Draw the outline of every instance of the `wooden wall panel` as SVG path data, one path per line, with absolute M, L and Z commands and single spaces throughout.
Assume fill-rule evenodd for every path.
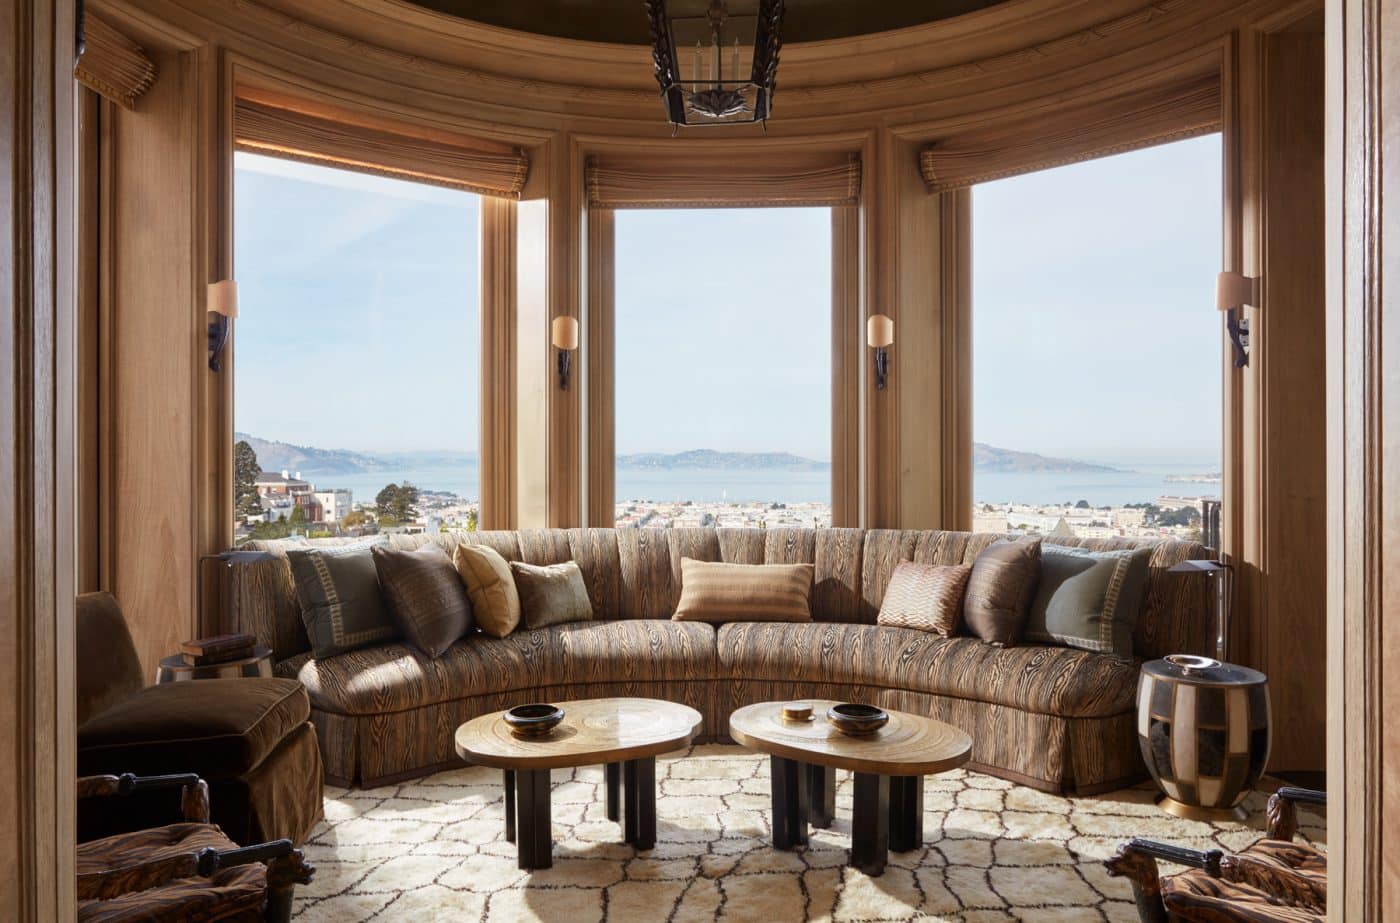
M 615 211 L 592 207 L 588 211 L 585 261 L 587 266 L 586 330 L 580 351 L 580 380 L 587 382 L 586 414 L 583 423 L 587 447 L 585 478 L 587 499 L 587 525 L 608 528 L 614 527 L 616 514 L 615 465 Z
M 113 204 L 111 239 L 111 335 L 118 359 L 112 371 L 113 566 L 109 586 L 124 608 L 144 670 L 153 678 L 156 663 L 196 630 L 195 563 L 198 556 L 196 506 L 212 499 L 194 472 L 203 453 L 199 444 L 200 404 L 205 373 L 203 316 L 197 313 L 205 294 L 195 286 L 206 260 L 197 243 L 196 207 L 201 201 L 196 155 L 199 75 L 192 55 L 150 49 L 163 76 L 143 98 L 140 113 L 114 109 L 110 151 L 112 180 L 118 192 Z
M 1400 72 L 1400 12 L 1391 0 L 1329 0 L 1327 9 L 1327 269 L 1328 519 L 1328 779 L 1333 794 L 1328 806 L 1329 920 L 1335 923 L 1376 923 L 1400 918 L 1400 736 L 1394 732 L 1393 718 L 1400 706 L 1400 479 L 1400 301 L 1383 280 L 1400 278 L 1400 104 L 1390 79 Z
M 1248 367 L 1228 373 L 1238 384 L 1241 410 L 1238 448 L 1239 530 L 1226 546 L 1241 579 L 1230 656 L 1270 675 L 1275 734 L 1270 766 L 1274 770 L 1323 770 L 1325 763 L 1325 705 L 1313 679 L 1325 669 L 1326 563 L 1306 539 L 1325 531 L 1325 393 L 1318 386 L 1325 369 L 1323 204 L 1323 37 L 1290 21 L 1243 33 L 1238 77 L 1244 272 L 1262 277 L 1262 307 L 1249 309 L 1252 349 Z
M 73 5 L 69 0 L 15 0 L 0 6 L 0 699 L 0 826 L 0 904 L 6 919 L 32 923 L 74 920 L 74 675 L 73 602 L 77 561 L 74 534 L 76 372 L 74 366 L 76 181 L 72 68 Z
M 517 289 L 517 239 L 516 202 L 505 199 L 485 197 L 481 198 L 481 342 L 482 346 L 480 450 L 481 468 L 481 501 L 479 526 L 483 529 L 515 529 L 517 525 L 515 396 Z

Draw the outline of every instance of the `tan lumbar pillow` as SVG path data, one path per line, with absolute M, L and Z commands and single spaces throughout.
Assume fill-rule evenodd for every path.
M 813 564 L 751 565 L 704 562 L 682 557 L 682 594 L 673 619 L 713 622 L 757 621 L 810 622 L 811 618 L 809 599 L 814 577 Z
M 490 546 L 462 544 L 458 546 L 454 554 L 454 564 L 468 591 L 476 624 L 483 632 L 498 638 L 507 636 L 518 626 L 521 616 L 521 605 L 514 578 L 508 563 L 502 555 Z
M 934 565 L 904 562 L 896 568 L 882 601 L 877 620 L 878 624 L 928 631 L 944 637 L 952 637 L 961 621 L 964 593 L 973 565 Z

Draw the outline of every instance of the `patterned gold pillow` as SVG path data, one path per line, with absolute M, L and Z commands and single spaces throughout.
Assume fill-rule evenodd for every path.
M 506 637 L 518 626 L 521 616 L 521 604 L 510 565 L 499 552 L 487 545 L 462 544 L 457 547 L 454 556 L 454 564 L 466 585 L 471 602 L 474 621 L 483 632 L 498 638 Z
M 682 592 L 673 620 L 689 620 L 716 623 L 735 621 L 764 621 L 811 622 L 809 599 L 814 577 L 814 564 L 764 565 L 748 565 L 708 562 L 682 558 Z
M 949 638 L 954 634 L 961 620 L 963 596 L 972 569 L 972 565 L 934 565 L 905 562 L 898 565 L 886 590 L 877 619 L 878 624 L 928 631 Z

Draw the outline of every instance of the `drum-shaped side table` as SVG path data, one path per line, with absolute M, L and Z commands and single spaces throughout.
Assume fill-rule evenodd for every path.
M 269 677 L 273 676 L 271 648 L 257 645 L 250 656 L 220 663 L 201 665 L 189 665 L 180 654 L 168 656 L 159 661 L 156 679 L 157 683 L 163 683 L 203 679 Z
M 1174 655 L 1142 665 L 1138 693 L 1138 733 L 1143 759 L 1165 796 L 1160 805 L 1173 814 L 1192 819 L 1215 819 L 1231 815 L 1242 818 L 1241 802 L 1257 783 L 1267 763 L 1271 743 L 1269 694 L 1266 676 L 1259 671 L 1203 657 Z

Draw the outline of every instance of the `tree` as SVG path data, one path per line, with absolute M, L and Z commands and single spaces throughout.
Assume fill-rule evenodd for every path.
M 262 471 L 255 452 L 251 445 L 245 440 L 239 440 L 234 447 L 235 514 L 244 519 L 261 516 L 263 509 L 256 487 L 256 481 Z
M 468 510 L 466 517 L 466 530 L 470 532 L 476 532 L 479 528 L 479 513 L 478 508 L 474 507 Z
M 304 507 L 299 504 L 293 506 L 291 513 L 287 520 L 289 526 L 297 527 L 301 526 L 304 527 L 307 521 L 307 515 Z
M 347 529 L 363 527 L 367 523 L 368 519 L 367 515 L 361 510 L 356 509 L 351 511 L 344 516 L 341 521 L 342 527 Z
M 390 525 L 413 521 L 418 515 L 419 488 L 406 482 L 401 485 L 394 483 L 389 484 L 376 495 L 376 514 L 381 524 Z
M 1079 499 L 1075 505 L 1075 509 L 1089 509 L 1090 505 L 1088 501 L 1084 499 Z

